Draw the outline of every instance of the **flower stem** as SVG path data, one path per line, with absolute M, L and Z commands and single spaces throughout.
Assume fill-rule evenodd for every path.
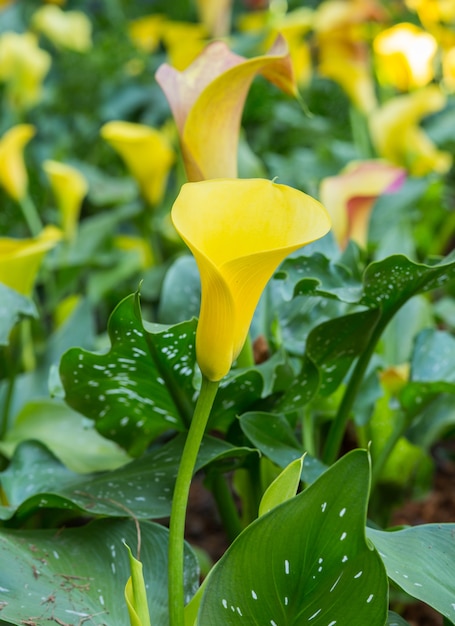
M 219 381 L 211 381 L 203 377 L 200 392 L 185 444 L 176 480 L 173 497 L 170 521 L 168 564 L 169 626 L 184 626 L 184 538 L 186 513 L 190 486 L 198 454 L 210 413 L 219 385 Z
M 19 201 L 20 207 L 22 211 L 24 218 L 33 237 L 35 237 L 42 231 L 43 227 L 42 223 L 36 208 L 34 204 L 28 195 L 24 195 Z

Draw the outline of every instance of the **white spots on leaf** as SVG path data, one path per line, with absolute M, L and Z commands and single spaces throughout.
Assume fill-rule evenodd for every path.
M 342 541 L 347 537 L 347 533 L 345 532 L 343 532 L 340 537 L 340 541 Z
M 343 573 L 341 573 L 336 580 L 330 589 L 329 592 L 332 592 L 335 588 L 339 582 L 342 577 Z
M 252 588 L 251 593 L 251 595 L 254 600 L 257 600 L 258 598 L 258 597 L 255 591 Z
M 54 558 L 58 560 L 60 558 L 58 552 L 54 550 L 53 553 Z
M 289 575 L 290 571 L 290 567 L 289 560 L 285 559 L 284 564 L 284 568 L 286 576 L 287 575 Z
M 363 572 L 361 569 L 355 576 L 354 574 L 354 579 L 357 579 L 361 577 L 363 573 Z
M 347 561 L 348 561 L 348 556 L 346 555 L 344 555 L 342 559 L 342 561 L 343 563 Z
M 288 606 L 289 602 L 289 599 L 286 595 L 284 598 L 284 602 L 285 606 Z
M 229 608 L 228 607 L 228 604 L 226 599 L 223 598 L 222 600 L 222 604 L 225 609 Z
M 371 603 L 372 599 L 373 601 L 374 595 L 375 594 L 370 594 L 367 599 L 366 601 L 367 603 Z
M 99 597 L 99 601 L 102 606 L 106 605 L 105 604 L 104 598 L 101 594 Z
M 327 506 L 327 502 L 323 502 L 325 503 L 322 503 L 321 508 L 322 512 L 325 512 Z
M 415 581 L 414 586 L 418 587 L 422 587 L 422 584 L 421 584 L 417 582 L 416 583 Z
M 277 626 L 276 622 L 272 619 L 271 621 L 270 619 L 270 622 L 271 626 Z
M 322 609 L 318 609 L 317 611 L 308 618 L 308 621 L 311 621 L 312 620 L 319 615 L 320 612 L 321 614 Z
M 343 517 L 344 516 L 346 512 L 346 508 L 345 507 L 341 509 L 339 513 L 339 517 Z
M 338 621 L 334 620 L 332 621 L 327 625 L 330 626 L 335 626 L 335 625 L 337 622 Z

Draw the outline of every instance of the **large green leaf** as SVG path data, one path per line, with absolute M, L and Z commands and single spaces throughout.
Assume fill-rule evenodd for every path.
M 1 283 L 0 284 L 0 346 L 4 346 L 8 344 L 11 329 L 23 318 L 35 318 L 38 316 L 36 308 L 33 302 L 28 298 L 20 294 L 14 290 Z
M 18 444 L 25 440 L 35 439 L 45 444 L 63 464 L 75 472 L 84 473 L 114 469 L 127 463 L 130 459 L 124 450 L 109 440 L 102 437 L 93 427 L 92 423 L 60 401 L 47 399 L 30 402 L 24 406 L 17 416 L 12 427 L 8 430 L 3 441 L 0 441 L 0 451 L 7 456 L 11 457 Z
M 126 509 L 140 519 L 161 518 L 169 516 L 175 480 L 183 449 L 185 435 L 181 434 L 163 446 L 113 471 L 82 476 L 68 470 L 45 448 L 36 442 L 25 442 L 19 445 L 10 465 L 0 476 L 0 481 L 7 504 L 0 506 L 0 519 L 8 519 L 15 515 L 21 520 L 43 508 L 54 508 L 84 510 L 91 515 L 124 516 Z M 199 454 L 196 469 L 200 469 L 209 463 L 226 459 L 241 458 L 252 452 L 250 448 L 236 448 L 219 439 L 205 437 Z
M 186 421 L 192 416 L 194 390 L 192 382 L 195 359 L 194 348 L 195 320 L 168 327 L 144 323 L 141 317 L 139 295 L 135 294 L 126 298 L 116 307 L 109 320 L 108 331 L 112 346 L 107 354 L 95 354 L 76 348 L 70 350 L 61 358 L 60 373 L 67 403 L 82 414 L 94 420 L 97 430 L 104 436 L 117 442 L 133 456 L 140 455 L 158 435 L 171 429 L 184 430 Z
M 283 468 L 302 456 L 303 450 L 289 422 L 283 415 L 260 412 L 247 412 L 240 417 L 240 425 L 244 433 L 254 445 L 267 457 L 279 466 Z M 303 461 L 302 472 L 302 480 L 306 483 L 312 483 L 326 470 L 326 466 L 317 459 L 306 453 Z
M 388 576 L 408 594 L 430 605 L 455 624 L 455 577 L 454 573 L 455 553 L 455 524 L 427 524 L 392 532 L 386 532 L 368 528 L 366 534 L 376 547 L 384 561 Z
M 132 520 L 113 520 L 103 519 L 80 528 L 53 530 L 16 531 L 0 529 L 0 562 L 9 566 L 0 568 L 1 618 L 15 625 L 52 623 L 67 624 L 91 623 L 95 625 L 124 626 L 128 623 L 128 614 L 124 594 L 125 585 L 130 575 L 129 558 L 124 542 L 131 546 L 137 546 L 136 526 Z M 168 531 L 164 527 L 148 522 L 141 522 L 141 558 L 148 597 L 152 626 L 167 626 L 167 551 Z M 187 548 L 185 558 L 185 594 L 187 602 L 196 591 L 198 583 L 198 568 L 193 553 Z
M 380 557 L 367 543 L 365 537 L 365 523 L 369 486 L 369 463 L 366 451 L 357 450 L 345 456 L 302 493 L 274 509 L 247 527 L 216 565 L 209 576 L 201 604 L 198 623 L 202 626 L 221 624 L 232 626 L 247 624 L 277 626 L 311 624 L 318 626 L 351 626 L 355 624 L 367 624 L 371 626 L 384 626 L 387 615 L 388 591 L 386 573 Z

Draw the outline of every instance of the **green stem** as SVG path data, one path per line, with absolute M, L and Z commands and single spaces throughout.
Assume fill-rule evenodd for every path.
M 314 418 L 312 413 L 307 406 L 303 411 L 302 424 L 302 431 L 303 447 L 311 456 L 316 457 L 317 455 L 317 451 L 315 437 Z
M 19 200 L 19 204 L 32 236 L 37 237 L 43 228 L 43 225 L 40 218 L 36 208 L 30 197 L 26 195 Z
M 242 530 L 242 526 L 238 512 L 230 489 L 225 476 L 217 471 L 213 471 L 208 478 L 208 485 L 214 498 L 225 530 L 230 543 L 239 535 Z
M 389 457 L 398 441 L 404 433 L 406 429 L 409 425 L 403 414 L 400 414 L 395 422 L 393 431 L 375 460 L 373 462 L 372 469 L 371 490 L 372 492 L 376 485 L 384 467 Z
M 343 397 L 334 420 L 332 423 L 325 445 L 323 455 L 323 461 L 330 466 L 338 456 L 348 420 L 349 420 L 352 408 L 369 363 L 380 337 L 390 318 L 391 317 L 387 316 L 379 320 L 371 335 L 370 340 L 366 348 L 359 358 L 348 383 Z
M 250 333 L 248 333 L 247 337 L 243 346 L 237 358 L 237 366 L 240 368 L 245 368 L 254 366 L 254 357 L 253 350 Z
M 5 358 L 5 362 L 7 366 L 8 379 L 6 393 L 1 413 L 0 422 L 0 440 L 2 440 L 8 429 L 10 407 L 14 390 L 17 366 L 17 360 L 13 361 L 11 350 L 11 345 L 4 347 L 3 351 Z
M 178 472 L 174 490 L 171 512 L 169 534 L 168 573 L 169 619 L 170 626 L 184 626 L 184 542 L 185 522 L 189 491 L 201 443 L 220 381 L 210 381 L 203 376 L 200 392 L 185 444 Z

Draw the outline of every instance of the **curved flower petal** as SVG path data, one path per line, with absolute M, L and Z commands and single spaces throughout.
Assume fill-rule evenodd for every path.
M 14 200 L 18 201 L 26 195 L 28 183 L 28 177 L 25 165 L 23 152 L 26 145 L 35 134 L 35 127 L 28 124 L 21 124 L 13 127 L 5 133 L 0 140 L 0 184 L 5 190 Z
M 373 112 L 370 117 L 370 127 L 372 140 L 379 155 L 393 163 L 404 166 L 414 175 L 421 176 L 433 171 L 444 173 L 450 168 L 452 161 L 451 154 L 439 150 L 430 139 L 418 125 L 425 116 L 443 109 L 446 103 L 446 97 L 436 85 L 431 85 L 409 94 L 395 97 Z
M 174 153 L 164 134 L 157 130 L 144 125 L 121 121 L 112 121 L 104 125 L 101 129 L 101 135 L 119 154 L 138 183 L 145 199 L 153 206 L 159 204 L 163 197 L 169 172 L 175 158 Z
M 183 73 L 166 64 L 161 65 L 155 75 L 168 100 L 179 132 L 186 171 L 189 181 L 195 181 L 222 177 L 235 178 L 237 174 L 237 152 L 239 132 L 244 103 L 251 83 L 255 76 L 260 73 L 288 94 L 296 95 L 296 90 L 289 53 L 284 39 L 280 36 L 268 54 L 250 59 L 246 59 L 230 51 L 224 42 L 218 41 L 207 46 L 203 53 Z
M 243 346 L 255 308 L 266 284 L 279 264 L 289 253 L 326 234 L 330 228 L 330 219 L 322 204 L 300 191 L 262 179 L 219 179 L 183 185 L 172 209 L 172 220 L 177 230 L 195 256 L 201 276 L 202 292 L 201 308 L 196 340 L 197 359 L 202 372 L 209 380 L 220 380 L 228 371 Z
M 43 168 L 48 178 L 53 190 L 60 211 L 62 227 L 66 238 L 70 240 L 75 237 L 82 202 L 88 190 L 88 185 L 84 176 L 76 169 L 68 165 L 51 160 L 48 160 L 43 163 Z
M 46 226 L 37 238 L 26 239 L 0 238 L 0 282 L 24 295 L 29 296 L 32 292 L 36 277 L 43 258 L 47 251 L 53 248 L 60 241 L 62 234 L 60 230 L 53 226 Z
M 320 188 L 320 199 L 330 214 L 333 226 L 333 232 L 340 246 L 344 248 L 350 239 L 357 242 L 361 246 L 365 246 L 367 242 L 368 228 L 370 214 L 377 197 L 384 193 L 395 191 L 403 182 L 405 175 L 405 170 L 380 160 L 372 160 L 350 164 L 341 174 L 323 179 Z

